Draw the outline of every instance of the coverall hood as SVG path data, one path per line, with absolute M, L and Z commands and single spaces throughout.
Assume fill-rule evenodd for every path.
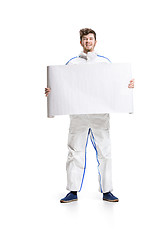
M 79 55 L 79 57 L 86 59 L 84 60 L 89 60 L 89 61 L 93 59 L 97 58 L 97 54 L 94 50 L 93 52 L 88 52 L 87 54 L 82 51 Z

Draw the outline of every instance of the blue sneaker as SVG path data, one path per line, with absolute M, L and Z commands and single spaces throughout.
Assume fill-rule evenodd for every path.
M 117 202 L 120 200 L 118 198 L 114 196 L 111 192 L 106 192 L 108 193 L 103 193 L 103 200 L 111 202 Z
M 67 196 L 60 200 L 61 203 L 68 203 L 73 201 L 77 201 L 78 199 L 77 194 L 72 194 L 74 193 L 70 192 L 66 195 Z

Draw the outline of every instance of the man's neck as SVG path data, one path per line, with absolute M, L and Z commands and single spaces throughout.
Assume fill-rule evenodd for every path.
M 86 54 L 90 52 L 94 52 L 94 50 L 90 51 L 86 51 L 84 50 L 82 51 Z

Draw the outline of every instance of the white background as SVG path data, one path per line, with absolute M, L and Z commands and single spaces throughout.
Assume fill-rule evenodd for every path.
M 159 239 L 160 235 L 158 230 L 160 209 L 159 202 L 160 195 L 159 190 L 159 166 L 160 156 L 159 145 L 160 127 L 159 104 L 160 100 L 159 93 L 159 60 L 160 52 L 159 21 L 160 21 L 158 0 L 147 1 L 137 0 L 123 0 L 75 1 L 71 0 L 65 1 L 42 0 L 13 1 L 1 1 L 0 8 L 1 40 L 0 47 L 0 69 L 1 91 L 0 97 L 1 111 L 1 127 L 0 131 L 1 143 L 0 172 L 0 236 L 1 240 L 17 239 L 35 239 L 86 239 L 94 237 L 101 239 L 146 239 Z M 71 58 L 79 54 L 82 49 L 79 43 L 79 30 L 85 27 L 93 28 L 97 34 L 97 45 L 95 49 L 98 53 L 107 57 L 113 62 L 131 62 L 133 75 L 135 79 L 134 100 L 134 114 L 111 114 L 111 129 L 114 194 L 120 199 L 119 203 L 110 203 L 102 201 L 102 195 L 98 192 L 97 169 L 96 155 L 89 141 L 88 147 L 87 166 L 82 192 L 78 195 L 80 201 L 69 204 L 60 204 L 59 200 L 66 195 L 66 176 L 65 165 L 67 157 L 67 141 L 69 122 L 68 116 L 63 116 L 52 119 L 47 119 L 47 100 L 44 94 L 44 88 L 46 87 L 47 65 L 64 64 Z

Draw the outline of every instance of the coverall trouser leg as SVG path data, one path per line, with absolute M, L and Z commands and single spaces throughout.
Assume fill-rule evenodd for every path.
M 111 149 L 109 131 L 109 127 L 98 124 L 98 127 L 95 123 L 97 121 L 90 121 L 91 115 L 88 119 L 87 114 L 86 117 L 76 117 L 71 119 L 70 127 L 69 131 L 68 140 L 68 157 L 66 165 L 67 175 L 67 189 L 70 191 L 80 191 L 82 187 L 85 173 L 86 165 L 86 152 L 88 140 L 90 136 L 90 138 L 96 153 L 97 162 L 98 166 L 99 192 L 104 192 L 113 191 L 112 187 L 111 160 Z M 97 120 L 100 123 L 101 118 Z M 99 116 L 97 113 L 96 117 Z M 105 120 L 103 119 L 102 123 Z

